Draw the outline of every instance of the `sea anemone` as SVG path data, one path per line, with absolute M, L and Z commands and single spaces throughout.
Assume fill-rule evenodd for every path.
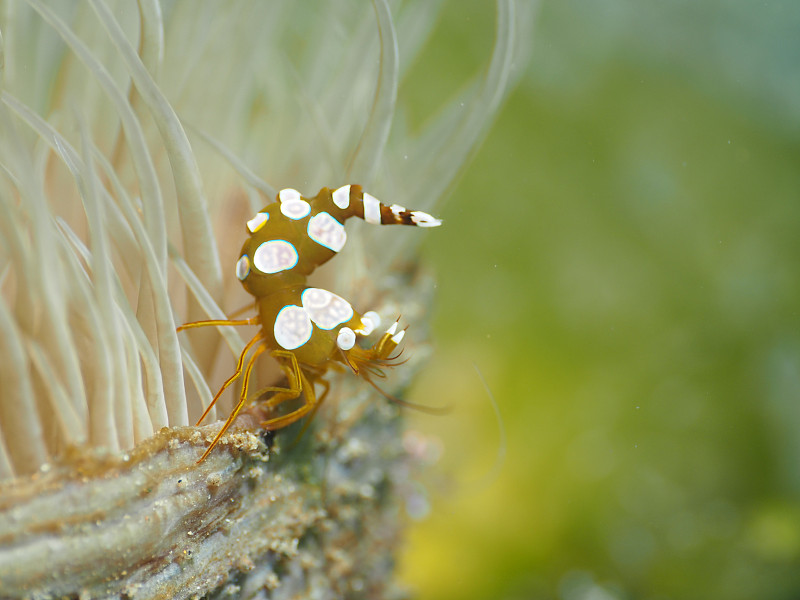
M 244 221 L 282 187 L 293 186 L 312 196 L 321 186 L 361 182 L 379 197 L 431 211 L 472 153 L 513 82 L 515 63 L 524 52 L 529 10 L 510 0 L 498 1 L 496 39 L 490 65 L 418 133 L 398 119 L 398 84 L 431 32 L 440 3 L 418 0 L 390 6 L 386 0 L 325 2 L 217 2 L 58 3 L 6 2 L 0 19 L 3 64 L 0 121 L 0 478 L 0 588 L 4 597 L 196 597 L 214 594 L 274 598 L 305 594 L 375 597 L 389 587 L 393 552 L 399 533 L 397 491 L 407 473 L 396 408 L 354 378 L 338 377 L 325 411 L 298 443 L 264 436 L 247 416 L 204 463 L 195 462 L 220 424 L 192 427 L 234 359 L 219 350 L 221 338 L 236 357 L 244 341 L 234 329 L 176 335 L 176 326 L 186 321 L 221 317 L 249 301 L 232 276 Z M 425 308 L 432 283 L 415 266 L 413 246 L 421 236 L 389 235 L 362 227 L 353 245 L 321 277 L 360 305 L 402 315 L 413 325 L 407 363 L 386 383 L 390 392 L 404 387 L 424 356 Z

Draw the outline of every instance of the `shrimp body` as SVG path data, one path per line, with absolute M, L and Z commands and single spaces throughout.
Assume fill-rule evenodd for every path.
M 437 227 L 441 221 L 422 211 L 408 210 L 398 205 L 386 206 L 356 185 L 347 185 L 334 190 L 325 187 L 313 198 L 307 199 L 294 189 L 281 189 L 275 202 L 268 205 L 247 222 L 248 237 L 243 246 L 234 271 L 246 290 L 255 298 L 257 317 L 239 321 L 201 321 L 182 325 L 178 330 L 209 325 L 228 325 L 257 324 L 261 329 L 246 346 L 239 359 L 235 373 L 222 387 L 197 423 L 201 422 L 224 390 L 244 372 L 244 380 L 239 402 L 215 439 L 200 460 L 205 458 L 231 424 L 246 402 L 250 374 L 257 357 L 267 351 L 280 362 L 289 382 L 288 388 L 272 387 L 265 389 L 274 395 L 265 402 L 269 408 L 304 394 L 305 404 L 288 414 L 268 420 L 261 424 L 265 429 L 276 429 L 286 426 L 315 411 L 322 399 L 317 400 L 314 387 L 335 360 L 342 363 L 370 382 L 370 374 L 392 364 L 390 355 L 402 339 L 405 330 L 398 331 L 396 321 L 371 348 L 360 348 L 356 337 L 369 335 L 381 322 L 376 312 L 359 313 L 342 297 L 325 289 L 306 286 L 307 277 L 319 266 L 330 260 L 345 246 L 347 239 L 344 223 L 354 216 L 376 225 L 405 225 L 421 227 Z

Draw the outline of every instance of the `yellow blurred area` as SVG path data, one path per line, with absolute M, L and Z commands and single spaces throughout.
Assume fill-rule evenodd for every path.
M 434 357 L 417 383 L 411 400 L 425 404 L 453 403 L 455 410 L 444 418 L 410 413 L 408 426 L 443 445 L 443 457 L 418 475 L 431 507 L 425 517 L 414 521 L 399 575 L 422 598 L 609 598 L 791 598 L 800 595 L 800 287 L 797 266 L 800 262 L 800 64 L 786 58 L 800 52 L 800 8 L 793 3 L 609 1 L 542 3 L 537 16 L 532 61 L 478 155 L 443 208 L 444 227 L 426 240 L 423 262 L 436 268 L 437 298 L 434 310 Z M 490 5 L 450 2 L 432 42 L 401 91 L 423 115 L 491 44 Z M 506 461 L 493 472 L 500 436 L 487 391 L 473 365 L 478 367 L 502 413 L 507 436 Z

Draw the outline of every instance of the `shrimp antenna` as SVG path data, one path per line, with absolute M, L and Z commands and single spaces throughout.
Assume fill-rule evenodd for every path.
M 387 393 L 371 380 L 371 378 L 364 373 L 363 378 L 375 389 L 382 395 L 389 400 L 403 407 L 419 411 L 431 415 L 442 416 L 451 412 L 453 406 L 433 407 L 419 404 L 400 399 Z
M 499 436 L 499 440 L 494 462 L 487 472 L 474 482 L 470 483 L 470 487 L 479 485 L 483 486 L 497 479 L 505 461 L 507 452 L 507 442 L 505 426 L 498 404 L 493 393 L 478 366 L 473 361 L 472 365 L 490 401 L 496 420 Z

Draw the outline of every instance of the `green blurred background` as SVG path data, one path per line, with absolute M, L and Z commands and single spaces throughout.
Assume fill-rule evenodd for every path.
M 457 405 L 450 417 L 411 416 L 411 426 L 443 442 L 444 456 L 422 474 L 430 505 L 429 515 L 413 524 L 400 574 L 421 598 L 558 598 L 566 600 L 628 598 L 800 598 L 800 277 L 800 4 L 793 2 L 711 1 L 562 0 L 539 4 L 530 63 L 483 146 L 442 210 L 446 226 L 427 237 L 423 262 L 436 268 L 437 303 L 434 309 L 435 357 L 414 390 L 414 401 L 432 404 L 445 397 Z M 415 120 L 443 102 L 491 51 L 494 15 L 492 2 L 450 1 L 435 36 L 399 92 Z M 492 470 L 500 435 L 481 375 L 499 404 L 507 432 L 507 455 L 499 472 Z

